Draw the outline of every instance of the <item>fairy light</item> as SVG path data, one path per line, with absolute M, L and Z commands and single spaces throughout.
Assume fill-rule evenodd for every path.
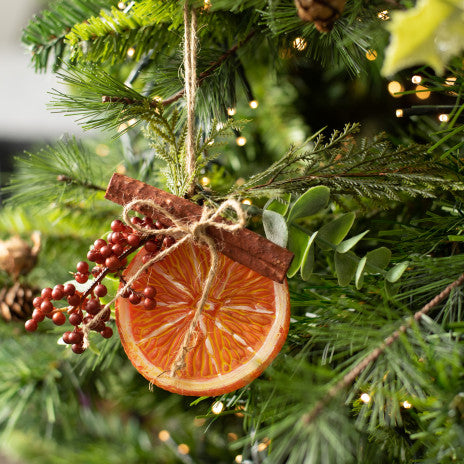
M 450 115 L 442 113 L 444 114 L 439 114 L 438 116 L 438 120 L 441 122 L 448 122 L 449 120 L 449 116 Z
M 125 8 L 125 3 L 121 1 L 119 2 L 118 3 L 118 7 L 120 10 L 124 10 Z
M 188 445 L 181 443 L 183 444 L 179 444 L 177 448 L 179 453 L 183 455 L 187 455 L 188 454 L 190 450 Z
M 238 440 L 238 435 L 236 433 L 230 432 L 227 435 L 228 441 L 232 442 Z
M 118 130 L 119 133 L 124 132 L 126 129 L 127 131 L 128 125 L 125 123 L 123 123 L 119 125 L 117 130 Z
M 255 109 L 257 108 L 259 104 L 257 100 L 251 100 L 249 103 L 249 105 L 251 109 Z
M 202 177 L 200 182 L 202 186 L 206 186 L 210 183 L 210 179 L 207 176 L 203 176 L 205 177 Z
M 124 174 L 122 175 L 126 174 L 127 170 L 125 166 L 121 164 L 117 166 L 116 171 L 119 174 Z
M 160 441 L 165 442 L 169 440 L 170 438 L 170 433 L 166 430 L 161 430 L 158 435 L 158 439 L 159 437 Z
M 227 114 L 230 116 L 234 116 L 236 113 L 236 109 L 232 107 L 228 107 L 230 108 L 227 108 Z
M 221 413 L 223 411 L 224 407 L 224 403 L 220 402 L 222 401 L 218 401 L 213 404 L 211 409 L 213 413 L 217 415 Z
M 105 144 L 98 144 L 95 149 L 96 154 L 101 157 L 105 157 L 109 155 L 110 151 L 110 148 Z
M 237 464 L 241 464 L 243 460 L 243 456 L 241 455 L 236 455 L 235 457 L 235 461 Z
M 377 56 L 377 51 L 373 49 L 368 49 L 365 56 L 369 61 L 373 61 L 376 60 Z
M 249 206 L 252 205 L 252 201 L 249 199 L 244 199 L 243 201 L 242 199 L 242 204 L 249 205 Z
M 447 77 L 444 83 L 448 86 L 454 86 L 457 79 L 457 78 L 453 76 L 448 76 L 450 77 Z
M 404 91 L 404 87 L 400 82 L 396 81 L 390 81 L 387 87 L 388 91 L 394 98 L 398 98 L 402 96 L 397 94 L 403 91 Z
M 412 76 L 411 81 L 413 84 L 417 84 L 416 85 L 421 83 L 422 81 L 422 76 L 418 75 L 413 75 L 415 76 Z
M 243 136 L 238 136 L 236 140 L 236 144 L 239 146 L 243 146 L 247 143 L 247 139 Z
M 412 408 L 412 404 L 406 400 L 402 403 L 403 408 L 408 409 Z
M 363 393 L 360 397 L 361 401 L 366 404 L 370 402 L 371 400 L 371 398 L 369 394 L 367 393 Z
M 403 109 L 397 109 L 395 113 L 397 118 L 403 117 Z
M 384 21 L 388 20 L 390 19 L 388 10 L 382 10 L 384 11 L 380 11 L 377 15 L 378 18 Z
M 431 94 L 431 92 L 426 89 L 428 88 L 421 85 L 417 85 L 415 89 L 416 93 L 416 97 L 421 100 L 424 100 L 429 98 Z
M 259 443 L 257 448 L 258 452 L 262 452 L 263 451 L 269 446 L 269 442 L 262 441 L 264 442 Z
M 299 51 L 303 51 L 307 46 L 307 42 L 304 38 L 300 37 L 298 37 L 293 40 L 292 45 L 295 49 Z
M 208 10 L 211 6 L 211 0 L 204 0 L 203 8 L 204 10 Z
M 131 47 L 127 50 L 127 56 L 131 58 L 132 57 L 135 55 L 135 48 Z

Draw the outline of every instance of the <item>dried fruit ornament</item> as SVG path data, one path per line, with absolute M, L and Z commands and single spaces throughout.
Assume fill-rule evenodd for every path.
M 107 240 L 97 238 L 86 257 L 96 265 L 91 269 L 85 260 L 76 264 L 75 282 L 88 285 L 86 291 L 78 291 L 73 283 L 42 289 L 41 296 L 34 299 L 34 313 L 24 326 L 32 333 L 47 316 L 57 325 L 63 325 L 67 319 L 74 329 L 64 333 L 63 340 L 78 355 L 88 347 L 88 331 L 97 331 L 106 339 L 114 334 L 107 324 L 110 319 L 110 304 L 116 300 L 116 320 L 122 343 L 128 357 L 139 372 L 157 386 L 183 395 L 214 396 L 242 387 L 261 374 L 282 348 L 288 331 L 290 314 L 288 288 L 284 277 L 293 256 L 289 251 L 244 228 L 242 220 L 236 224 L 223 220 L 219 214 L 227 208 L 227 202 L 217 211 L 208 211 L 188 201 L 116 173 L 108 186 L 106 197 L 125 206 L 125 222 L 113 220 Z M 102 279 L 109 274 L 117 275 L 121 282 L 119 291 L 110 303 L 103 305 L 101 300 L 108 293 Z M 131 209 L 148 214 L 143 218 L 127 215 Z M 138 250 L 137 254 L 126 269 L 127 257 Z M 61 300 L 66 304 L 60 308 L 52 302 Z M 239 205 L 236 213 L 243 214 Z

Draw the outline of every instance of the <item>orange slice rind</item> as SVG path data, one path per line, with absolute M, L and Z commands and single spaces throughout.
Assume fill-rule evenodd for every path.
M 185 367 L 171 375 L 171 371 L 197 307 L 210 266 L 210 254 L 206 247 L 185 242 L 162 260 L 155 263 L 138 278 L 131 287 L 140 292 L 148 284 L 157 289 L 157 307 L 150 312 L 119 297 L 116 304 L 116 319 L 122 343 L 128 357 L 139 372 L 152 383 L 166 390 L 184 395 L 201 396 L 215 396 L 243 387 L 260 375 L 276 356 L 284 344 L 288 331 L 290 317 L 288 287 L 286 282 L 280 284 L 264 277 L 219 253 L 219 267 L 199 321 L 194 338 L 195 342 L 185 357 Z M 145 251 L 141 250 L 134 258 L 125 272 L 125 279 L 129 278 L 140 268 Z

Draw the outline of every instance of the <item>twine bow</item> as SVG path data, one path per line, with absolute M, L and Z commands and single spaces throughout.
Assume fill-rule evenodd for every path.
M 211 265 L 206 279 L 201 297 L 198 303 L 194 316 L 184 337 L 169 374 L 174 377 L 177 372 L 185 367 L 185 359 L 187 355 L 196 345 L 196 329 L 217 272 L 219 256 L 217 248 L 213 239 L 206 233 L 206 229 L 211 226 L 232 232 L 244 227 L 246 222 L 246 215 L 238 201 L 230 199 L 221 204 L 219 208 L 215 210 L 205 207 L 199 220 L 195 222 L 188 222 L 177 218 L 164 208 L 151 200 L 137 199 L 125 205 L 123 212 L 124 221 L 144 237 L 160 235 L 167 235 L 177 239 L 174 244 L 159 253 L 142 265 L 117 293 L 113 299 L 95 316 L 91 322 L 83 326 L 84 340 L 84 346 L 88 346 L 88 334 L 91 327 L 98 323 L 108 309 L 142 274 L 148 268 L 155 263 L 163 259 L 184 243 L 189 241 L 207 246 L 211 257 Z M 164 229 L 149 229 L 131 224 L 129 214 L 130 210 L 141 206 L 148 207 L 154 212 L 171 221 L 174 226 Z M 226 209 L 233 209 L 237 216 L 237 221 L 233 223 L 216 221 Z

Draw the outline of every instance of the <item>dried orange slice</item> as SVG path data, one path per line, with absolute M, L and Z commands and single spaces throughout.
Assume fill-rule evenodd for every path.
M 208 248 L 185 242 L 161 261 L 155 263 L 140 276 L 131 287 L 140 292 L 148 284 L 157 289 L 157 307 L 153 310 L 144 310 L 142 306 L 134 306 L 126 299 L 118 298 L 116 318 L 122 343 L 127 355 L 137 370 L 151 382 L 162 388 L 179 394 L 197 396 L 214 396 L 238 389 L 259 376 L 275 357 L 282 347 L 288 332 L 290 315 L 287 283 L 279 284 L 257 273 L 219 253 L 219 268 L 197 327 L 196 342 L 185 358 L 185 367 L 174 375 L 169 375 L 196 310 L 210 266 L 210 256 Z M 140 268 L 145 251 L 141 250 L 134 258 L 124 273 L 128 279 Z

